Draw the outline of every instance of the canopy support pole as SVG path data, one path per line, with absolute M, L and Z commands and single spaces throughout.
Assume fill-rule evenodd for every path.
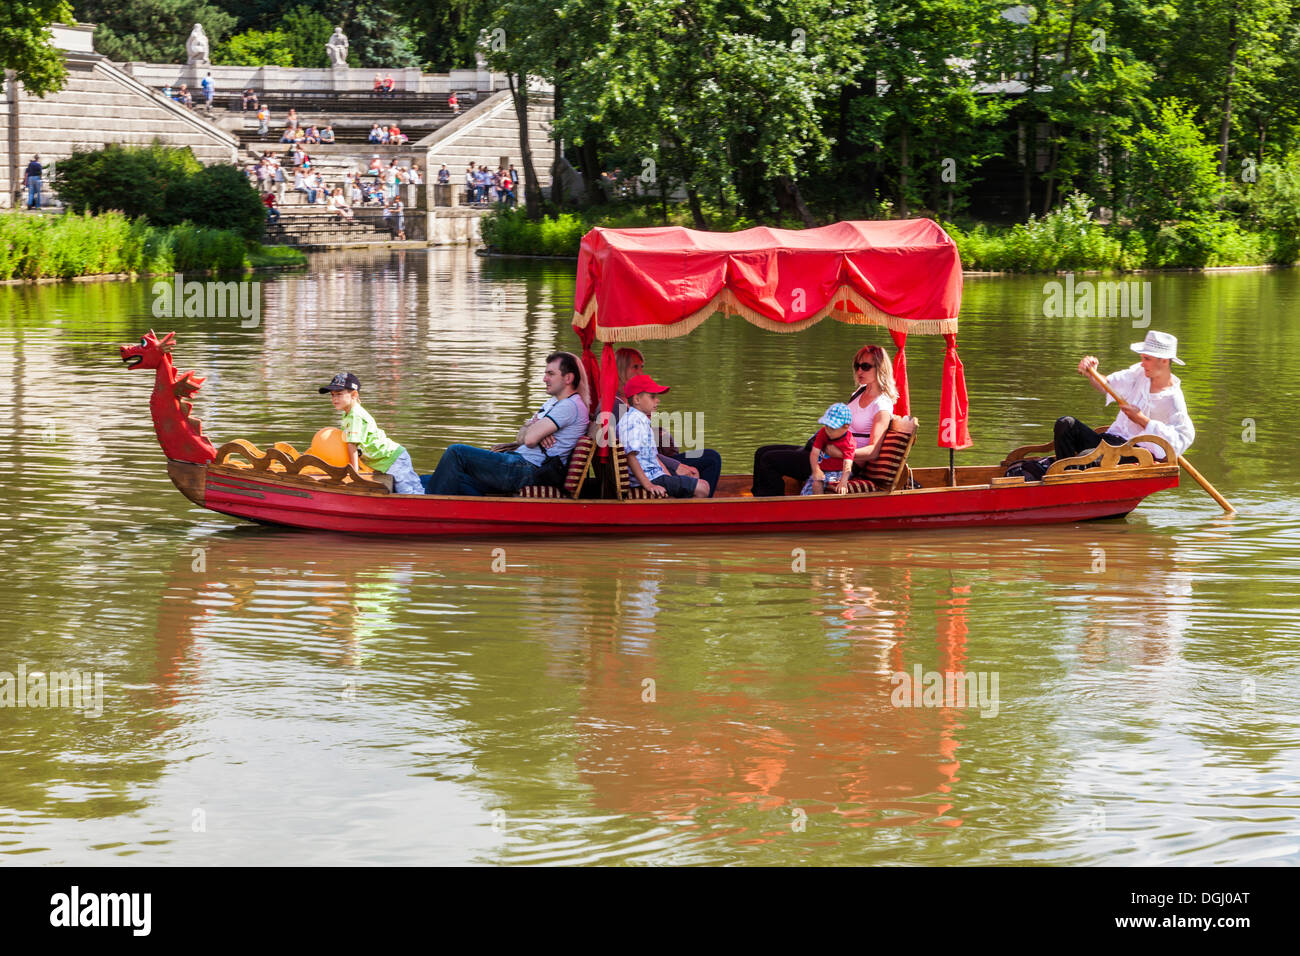
M 949 448 L 949 468 L 948 483 L 950 487 L 956 487 L 955 470 L 955 454 L 954 449 Z

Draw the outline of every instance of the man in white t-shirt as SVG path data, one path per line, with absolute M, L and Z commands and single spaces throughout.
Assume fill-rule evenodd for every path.
M 549 398 L 534 416 L 519 429 L 517 449 L 510 451 L 497 452 L 454 443 L 446 449 L 427 485 L 428 494 L 460 495 L 511 494 L 525 486 L 543 483 L 548 459 L 559 459 L 558 465 L 565 465 L 579 439 L 585 435 L 589 422 L 589 410 L 583 395 L 581 366 L 573 353 L 557 352 L 548 356 L 544 380 Z
M 1113 445 L 1121 445 L 1140 434 L 1153 434 L 1168 441 L 1177 455 L 1183 455 L 1195 439 L 1195 430 L 1188 414 L 1179 378 L 1171 373 L 1172 363 L 1185 364 L 1177 355 L 1177 338 L 1169 333 L 1150 331 L 1143 342 L 1131 344 L 1131 349 L 1142 356 L 1139 363 L 1105 377 L 1111 388 L 1124 399 L 1118 416 L 1105 433 L 1098 433 L 1073 417 L 1062 417 L 1055 423 L 1054 446 L 1056 459 L 1073 457 L 1096 447 L 1103 441 Z M 1097 357 L 1087 355 L 1079 362 L 1079 372 L 1088 377 L 1098 391 L 1105 391 L 1088 373 L 1099 365 Z M 1163 459 L 1163 450 L 1151 443 L 1140 443 L 1159 459 Z M 1107 405 L 1114 400 L 1108 394 Z

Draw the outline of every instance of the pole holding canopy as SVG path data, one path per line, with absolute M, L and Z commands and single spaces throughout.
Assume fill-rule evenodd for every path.
M 799 332 L 829 317 L 848 324 L 881 326 L 889 330 L 897 349 L 893 369 L 899 392 L 895 413 L 910 414 L 904 347 L 909 334 L 944 335 L 948 343 L 945 360 L 943 416 L 960 407 L 959 443 L 948 445 L 940 428 L 941 447 L 969 446 L 964 375 L 955 345 L 962 290 L 961 263 L 955 242 L 932 220 L 842 222 L 814 229 L 792 230 L 758 227 L 734 233 L 703 232 L 677 227 L 591 230 L 582 240 L 578 264 L 573 327 L 583 343 L 583 365 L 590 375 L 598 367 L 592 346 L 685 336 L 715 313 L 739 316 L 754 325 L 776 332 Z M 611 349 L 605 349 L 600 364 L 601 411 L 611 412 L 617 385 Z

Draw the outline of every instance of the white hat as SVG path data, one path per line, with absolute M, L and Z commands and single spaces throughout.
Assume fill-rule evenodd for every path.
M 1170 334 L 1152 330 L 1148 332 L 1144 341 L 1132 344 L 1131 349 L 1135 352 L 1157 358 L 1168 359 L 1180 365 L 1187 364 L 1177 357 L 1177 338 Z

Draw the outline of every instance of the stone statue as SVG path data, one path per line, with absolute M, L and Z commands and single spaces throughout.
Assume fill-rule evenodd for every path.
M 196 66 L 207 65 L 209 61 L 209 43 L 202 24 L 196 22 L 186 42 L 187 64 Z
M 349 49 L 349 41 L 343 33 L 341 26 L 336 26 L 325 47 L 326 52 L 330 59 L 332 68 L 346 68 Z

